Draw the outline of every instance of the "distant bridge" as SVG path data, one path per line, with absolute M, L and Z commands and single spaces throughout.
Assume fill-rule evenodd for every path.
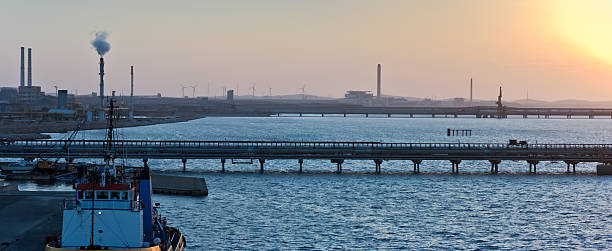
M 518 145 L 499 143 L 392 143 L 370 142 L 316 142 L 294 141 L 185 141 L 165 140 L 161 141 L 143 140 L 119 140 L 113 142 L 116 158 L 131 159 L 170 159 L 182 159 L 184 164 L 189 159 L 221 159 L 222 171 L 225 171 L 225 159 L 257 159 L 260 164 L 260 172 L 264 171 L 265 160 L 280 159 L 296 159 L 300 165 L 300 171 L 304 159 L 327 159 L 338 165 L 336 172 L 342 172 L 342 164 L 346 159 L 361 160 L 373 160 L 376 165 L 376 172 L 380 173 L 383 160 L 412 160 L 415 174 L 420 172 L 420 165 L 422 160 L 449 160 L 452 164 L 452 172 L 457 173 L 462 160 L 485 160 L 491 162 L 491 172 L 498 173 L 498 163 L 505 160 L 523 160 L 530 164 L 530 172 L 536 172 L 537 164 L 541 161 L 564 161 L 567 165 L 567 171 L 570 172 L 570 165 L 574 166 L 580 162 L 612 162 L 612 144 L 538 144 Z M 104 158 L 105 140 L 19 140 L 15 141 L 0 141 L 0 158 L 65 158 L 69 159 L 88 158 Z

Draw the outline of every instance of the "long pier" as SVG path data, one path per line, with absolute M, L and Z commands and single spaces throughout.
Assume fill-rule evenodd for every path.
M 513 116 L 525 118 L 546 118 L 557 117 L 570 119 L 573 118 L 612 118 L 612 109 L 606 108 L 534 108 L 512 107 L 504 107 L 502 112 L 500 113 L 495 106 L 454 107 L 349 107 L 308 107 L 278 106 L 280 107 L 262 108 L 252 108 L 254 112 L 264 112 L 270 115 L 275 116 L 294 114 L 301 116 L 308 114 L 315 114 L 323 116 L 335 114 L 344 116 L 351 115 L 363 115 L 367 117 L 370 115 L 385 115 L 389 117 L 396 115 L 410 116 L 453 117 L 465 116 L 479 118 L 505 118 L 509 116 Z M 242 108 L 247 110 L 249 108 Z
M 452 165 L 452 173 L 458 173 L 461 160 L 482 160 L 491 162 L 491 173 L 497 173 L 501 161 L 512 160 L 526 161 L 530 166 L 530 172 L 536 173 L 539 161 L 565 161 L 568 174 L 572 164 L 574 173 L 577 162 L 593 162 L 608 163 L 612 162 L 612 144 L 536 144 L 518 145 L 502 143 L 407 143 L 294 141 L 224 141 L 118 140 L 113 142 L 113 148 L 117 150 L 114 154 L 117 159 L 142 159 L 145 163 L 149 159 L 182 159 L 185 168 L 188 159 L 220 159 L 222 171 L 225 171 L 225 162 L 229 159 L 243 159 L 258 160 L 260 164 L 260 172 L 264 171 L 265 160 L 282 159 L 296 159 L 300 165 L 301 172 L 304 159 L 327 159 L 336 165 L 338 173 L 342 172 L 342 165 L 345 159 L 374 161 L 376 173 L 381 173 L 383 160 L 407 160 L 412 162 L 415 174 L 420 172 L 420 165 L 423 160 L 448 160 Z M 14 141 L 0 141 L 0 158 L 65 158 L 69 160 L 85 158 L 104 158 L 106 140 L 16 140 Z

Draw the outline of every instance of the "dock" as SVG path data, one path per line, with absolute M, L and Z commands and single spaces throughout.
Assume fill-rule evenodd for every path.
M 206 184 L 205 179 L 200 177 L 191 177 L 172 175 L 153 173 L 152 176 L 152 188 L 154 193 L 161 194 L 179 195 L 198 196 L 208 196 L 208 190 Z
M 45 240 L 47 236 L 59 236 L 61 233 L 62 221 L 62 208 L 64 199 L 70 198 L 74 196 L 74 192 L 44 192 L 2 191 L 0 195 L 0 221 L 4 227 L 0 228 L 0 250 L 43 250 Z
M 167 140 L 160 141 L 148 140 L 118 140 L 113 142 L 115 149 L 121 149 L 114 156 L 120 159 L 142 159 L 145 165 L 149 159 L 182 159 L 184 171 L 188 159 L 220 159 L 221 171 L 225 171 L 226 160 L 237 159 L 247 159 L 259 161 L 260 172 L 264 172 L 265 160 L 284 159 L 296 159 L 301 169 L 304 160 L 313 159 L 330 160 L 336 167 L 336 172 L 341 173 L 344 160 L 373 160 L 376 173 L 380 173 L 384 166 L 382 162 L 390 160 L 402 160 L 411 161 L 414 173 L 419 173 L 423 160 L 446 160 L 451 163 L 451 173 L 459 173 L 461 162 L 465 160 L 477 160 L 488 161 L 491 166 L 491 173 L 498 173 L 501 161 L 525 161 L 530 167 L 530 173 L 536 173 L 538 163 L 542 161 L 564 161 L 567 165 L 567 173 L 575 173 L 577 164 L 583 162 L 612 163 L 612 144 L 521 144 L 499 143 L 393 143 L 371 142 L 297 141 L 189 141 Z M 0 142 L 0 158 L 66 158 L 70 160 L 85 158 L 103 158 L 105 140 L 75 140 L 70 142 L 63 140 L 19 140 Z

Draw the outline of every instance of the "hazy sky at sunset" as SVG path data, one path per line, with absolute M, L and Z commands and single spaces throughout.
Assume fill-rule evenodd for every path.
M 107 93 L 114 89 L 129 95 L 129 66 L 134 64 L 136 88 L 138 94 L 152 94 L 160 92 L 165 96 L 180 96 L 180 84 L 199 84 L 197 95 L 206 96 L 208 82 L 212 94 L 220 95 L 222 86 L 234 89 L 239 86 L 238 95 L 246 95 L 252 83 L 257 83 L 257 95 L 267 95 L 269 86 L 274 95 L 298 93 L 304 84 L 308 94 L 339 97 L 347 90 L 375 90 L 377 62 L 383 65 L 383 94 L 391 95 L 438 98 L 469 97 L 469 77 L 474 78 L 474 96 L 478 99 L 495 99 L 501 81 L 506 99 L 523 99 L 528 87 L 530 98 L 548 100 L 571 99 L 612 100 L 612 1 L 604 0 L 583 1 L 457 0 L 410 1 L 406 0 L 321 0 L 227 1 L 0 1 L 0 86 L 16 86 L 19 80 L 19 46 L 33 47 L 33 81 L 47 92 L 54 92 L 54 85 L 83 94 L 98 90 L 98 57 L 90 42 L 95 31 L 109 31 L 110 52 L 105 56 Z

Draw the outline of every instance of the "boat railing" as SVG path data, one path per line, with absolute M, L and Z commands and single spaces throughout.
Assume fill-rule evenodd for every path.
M 124 200 L 95 200 L 93 204 L 93 208 L 96 209 L 121 210 L 126 210 L 139 211 L 142 209 L 142 205 L 138 201 Z M 81 209 L 85 210 L 92 209 L 92 200 L 82 200 L 68 199 L 64 201 L 64 209 L 72 210 L 73 209 Z

